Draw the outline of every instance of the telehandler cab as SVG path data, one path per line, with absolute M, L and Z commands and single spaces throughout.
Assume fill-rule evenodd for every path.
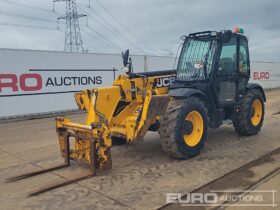
M 71 180 L 39 190 L 30 195 L 35 195 L 95 175 L 96 169 L 108 169 L 112 167 L 111 154 L 111 148 L 113 144 L 131 143 L 142 140 L 147 131 L 158 131 L 160 135 L 160 140 L 164 151 L 172 157 L 186 159 L 198 155 L 206 140 L 208 128 L 217 128 L 226 120 L 231 119 L 236 132 L 241 135 L 256 135 L 262 127 L 264 116 L 264 104 L 266 100 L 265 93 L 259 84 L 248 83 L 250 76 L 250 64 L 248 44 L 247 38 L 238 30 L 234 31 L 226 30 L 221 32 L 211 31 L 205 31 L 182 36 L 183 43 L 176 70 L 133 73 L 132 63 L 128 49 L 123 55 L 123 59 L 125 75 L 119 75 L 111 87 L 104 87 L 85 90 L 75 94 L 75 99 L 80 110 L 86 110 L 87 114 L 85 124 L 75 123 L 64 117 L 56 117 L 56 125 L 61 153 L 65 160 L 64 164 L 35 172 L 24 174 L 8 179 L 12 181 L 59 169 L 70 165 L 70 159 L 87 163 L 91 169 L 91 173 Z M 69 140 L 75 140 L 75 148 L 70 148 Z

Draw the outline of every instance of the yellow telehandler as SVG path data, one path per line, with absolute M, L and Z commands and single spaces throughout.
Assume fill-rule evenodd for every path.
M 87 175 L 44 188 L 31 194 L 34 195 L 93 176 L 97 169 L 108 169 L 112 168 L 111 149 L 113 144 L 131 143 L 142 140 L 147 131 L 158 131 L 161 137 L 161 143 L 164 151 L 172 157 L 185 159 L 198 155 L 206 140 L 208 127 L 213 128 L 219 127 L 224 120 L 232 120 L 236 131 L 241 135 L 254 135 L 260 131 L 264 117 L 264 111 L 265 93 L 260 85 L 248 83 L 250 76 L 250 63 L 247 37 L 242 34 L 242 30 L 236 31 L 225 30 L 220 32 L 212 31 L 205 31 L 191 34 L 182 37 L 183 45 L 176 70 L 161 71 L 138 73 L 133 73 L 132 63 L 128 49 L 123 55 L 124 70 L 126 74 L 118 76 L 112 86 L 89 89 L 75 94 L 75 100 L 80 110 L 85 110 L 87 114 L 85 124 L 80 124 L 63 117 L 56 117 L 56 129 L 58 136 L 61 153 L 65 160 L 64 164 L 50 168 L 9 178 L 8 181 L 13 181 L 47 172 L 69 166 L 71 160 L 81 161 L 89 165 L 91 171 Z M 75 141 L 74 148 L 70 148 L 70 141 Z

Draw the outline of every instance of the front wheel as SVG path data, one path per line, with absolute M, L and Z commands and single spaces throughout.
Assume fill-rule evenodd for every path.
M 207 136 L 208 125 L 207 114 L 207 110 L 203 102 L 199 99 L 195 97 L 191 97 L 184 100 L 172 98 L 172 99 L 169 103 L 167 110 L 164 116 L 161 118 L 160 123 L 159 133 L 161 137 L 161 143 L 164 151 L 171 157 L 187 159 L 194 156 L 198 155 L 204 144 L 204 142 Z
M 233 124 L 237 133 L 241 135 L 256 135 L 260 130 L 262 126 L 264 118 L 265 108 L 263 96 L 259 90 L 250 90 L 245 94 L 238 110 L 239 111 L 235 113 L 234 121 L 233 119 Z

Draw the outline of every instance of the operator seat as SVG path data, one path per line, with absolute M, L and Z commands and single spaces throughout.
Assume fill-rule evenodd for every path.
M 227 75 L 233 72 L 234 72 L 234 62 L 232 58 L 228 57 L 225 57 L 220 59 L 219 68 L 219 75 Z

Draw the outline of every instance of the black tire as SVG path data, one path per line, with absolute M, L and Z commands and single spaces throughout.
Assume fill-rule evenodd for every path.
M 113 136 L 111 137 L 112 141 L 112 145 L 122 145 L 126 144 L 126 140 L 127 139 L 123 138 Z
M 164 151 L 170 156 L 174 158 L 185 159 L 190 158 L 199 154 L 204 145 L 207 136 L 208 126 L 207 110 L 203 102 L 199 98 L 195 97 L 191 97 L 183 100 L 172 98 L 169 104 L 166 112 L 164 116 L 160 120 L 160 124 L 159 133 L 161 137 L 161 144 Z M 201 115 L 203 123 L 203 131 L 202 136 L 199 141 L 196 145 L 190 146 L 185 142 L 183 135 L 185 134 L 184 132 L 185 120 L 189 113 L 194 111 L 198 112 Z
M 233 125 L 237 133 L 241 135 L 256 135 L 261 129 L 263 123 L 265 111 L 264 99 L 261 92 L 258 90 L 249 90 L 244 96 L 240 106 L 238 112 L 235 113 L 235 116 L 233 120 Z M 256 125 L 254 125 L 251 119 L 254 110 L 252 110 L 252 105 L 255 100 L 259 100 L 261 104 L 262 113 L 260 117 L 260 122 Z

